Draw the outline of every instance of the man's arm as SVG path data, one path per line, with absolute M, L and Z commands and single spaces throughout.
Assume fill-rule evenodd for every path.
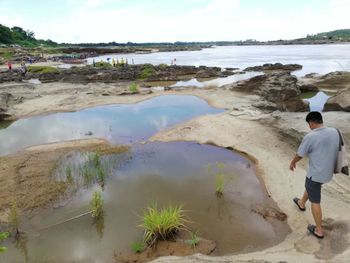
M 289 169 L 292 171 L 294 171 L 296 167 L 296 163 L 302 159 L 302 157 L 297 154 L 296 154 L 292 161 L 291 161 Z

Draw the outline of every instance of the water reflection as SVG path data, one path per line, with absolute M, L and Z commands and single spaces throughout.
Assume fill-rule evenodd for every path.
M 146 139 L 156 132 L 170 126 L 203 114 L 212 114 L 224 111 L 211 107 L 203 100 L 193 96 L 172 95 L 170 96 L 161 96 L 139 103 L 132 105 L 111 105 L 92 108 L 76 112 L 51 114 L 46 116 L 40 116 L 18 120 L 8 127 L 0 131 L 0 154 L 7 154 L 18 150 L 28 146 L 67 140 L 72 140 L 95 137 L 98 138 L 105 138 L 113 143 L 131 143 L 135 141 Z
M 313 97 L 309 99 L 304 99 L 309 102 L 309 107 L 310 111 L 317 111 L 322 112 L 327 101 L 329 97 L 328 95 L 321 91 L 322 92 L 319 92 Z
M 211 80 L 205 81 L 201 81 L 201 82 L 196 79 L 192 79 L 187 81 L 180 81 L 171 86 L 172 87 L 192 87 L 192 86 L 200 88 L 211 87 L 219 87 L 224 85 L 233 83 L 239 81 L 248 79 L 263 74 L 259 72 L 247 72 L 244 74 L 238 74 L 230 76 L 223 78 L 218 78 Z
M 255 213 L 250 212 L 252 205 L 263 204 L 268 204 L 270 201 L 251 167 L 250 161 L 241 156 L 230 151 L 218 147 L 190 142 L 173 142 L 171 143 L 148 143 L 144 145 L 135 145 L 130 159 L 130 153 L 126 153 L 127 162 L 120 164 L 107 181 L 103 194 L 105 214 L 101 221 L 93 222 L 91 215 L 81 216 L 74 220 L 66 220 L 85 213 L 89 210 L 92 193 L 100 186 L 80 190 L 76 195 L 67 205 L 33 217 L 26 225 L 29 232 L 35 232 L 46 227 L 39 235 L 29 235 L 28 240 L 28 245 L 31 262 L 38 262 L 42 259 L 54 258 L 56 262 L 112 262 L 113 251 L 121 251 L 129 248 L 134 241 L 142 238 L 143 230 L 137 227 L 140 223 L 140 217 L 151 202 L 157 200 L 160 207 L 171 204 L 175 205 L 182 204 L 190 222 L 189 228 L 199 230 L 199 235 L 216 241 L 218 245 L 216 252 L 220 255 L 244 250 L 248 251 L 268 246 L 283 239 L 284 234 L 276 233 L 274 226 Z M 233 179 L 227 180 L 223 197 L 218 199 L 215 195 L 215 175 L 218 171 L 229 178 L 234 175 Z M 9 247 L 8 262 L 21 262 L 21 254 Z M 210 173 L 208 164 L 213 164 Z M 223 164 L 218 168 L 217 163 Z M 65 222 L 60 225 L 56 222 Z

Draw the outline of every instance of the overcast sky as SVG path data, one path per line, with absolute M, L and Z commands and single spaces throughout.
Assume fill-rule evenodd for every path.
M 350 28 L 350 0 L 0 0 L 0 23 L 11 27 L 16 25 L 34 31 L 37 38 L 50 39 L 59 42 L 108 42 L 112 41 L 121 42 L 155 42 L 240 40 L 251 39 L 264 40 L 291 39 L 303 37 L 309 34 L 345 28 Z

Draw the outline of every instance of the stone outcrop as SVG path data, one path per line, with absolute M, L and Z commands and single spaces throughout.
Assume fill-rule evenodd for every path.
M 306 111 L 307 107 L 305 103 L 301 100 L 299 96 L 301 92 L 297 84 L 297 78 L 288 73 L 284 72 L 279 73 L 267 74 L 257 76 L 250 79 L 238 82 L 228 86 L 233 90 L 235 90 L 255 94 L 260 96 L 265 100 L 255 104 L 254 106 L 268 111 L 278 110 L 283 111 Z
M 0 82 L 5 82 L 14 81 L 19 82 L 25 79 L 39 79 L 42 83 L 51 82 L 58 82 L 56 81 L 75 83 L 83 83 L 98 82 L 111 83 L 119 81 L 132 81 L 140 79 L 146 81 L 176 81 L 183 80 L 184 75 L 189 79 L 193 77 L 203 78 L 220 77 L 225 77 L 233 74 L 232 72 L 224 71 L 222 72 L 220 67 L 207 67 L 203 66 L 199 67 L 191 66 L 171 66 L 163 65 L 155 66 L 150 64 L 138 65 L 119 65 L 115 67 L 110 66 L 107 64 L 99 67 L 85 66 L 87 67 L 74 67 L 70 69 L 59 69 L 55 72 L 39 73 L 27 73 L 26 76 L 22 76 L 19 72 L 0 72 Z
M 243 71 L 287 71 L 289 72 L 302 69 L 302 65 L 296 64 L 286 64 L 276 63 L 274 64 L 269 63 L 265 64 L 261 65 L 263 66 L 258 66 L 248 67 Z
M 345 111 L 350 112 L 350 88 L 348 88 L 348 89 L 340 91 L 335 95 L 328 99 L 324 109 L 326 111 Z
M 309 74 L 304 77 L 300 79 L 299 83 L 302 85 L 311 85 L 317 87 L 318 89 L 327 91 L 332 92 L 336 92 L 340 90 L 349 89 L 350 87 L 350 72 L 342 71 L 335 71 L 337 72 L 333 72 L 323 75 L 313 74 Z

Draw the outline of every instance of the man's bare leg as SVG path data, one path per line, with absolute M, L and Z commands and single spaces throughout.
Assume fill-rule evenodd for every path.
M 311 203 L 311 209 L 312 213 L 316 226 L 316 228 L 315 233 L 320 236 L 323 236 L 322 223 L 322 212 L 321 208 L 320 203 Z
M 298 203 L 301 208 L 305 208 L 305 204 L 308 200 L 308 195 L 306 190 L 305 189 L 303 196 L 298 202 Z

